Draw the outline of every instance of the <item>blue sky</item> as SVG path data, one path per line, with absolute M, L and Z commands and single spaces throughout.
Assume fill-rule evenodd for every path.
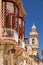
M 31 30 L 31 28 L 33 24 L 34 22 L 37 28 L 38 36 L 39 40 L 38 38 L 39 44 L 39 54 L 40 58 L 43 58 L 42 54 L 41 56 L 41 51 L 43 48 L 43 0 L 21 0 L 23 1 L 23 5 L 25 10 L 27 14 L 26 18 L 25 19 L 25 36 L 28 36 L 29 39 L 29 34 Z

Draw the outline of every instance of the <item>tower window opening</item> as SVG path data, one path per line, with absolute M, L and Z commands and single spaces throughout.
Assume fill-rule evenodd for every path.
M 32 44 L 34 44 L 35 40 L 33 38 L 32 40 Z

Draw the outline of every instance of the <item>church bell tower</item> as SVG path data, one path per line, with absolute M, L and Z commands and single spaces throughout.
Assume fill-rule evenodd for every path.
M 33 23 L 32 30 L 32 32 L 30 32 L 30 39 L 29 37 L 30 44 L 32 48 L 32 55 L 37 55 L 38 53 L 38 33 L 36 31 L 36 27 Z

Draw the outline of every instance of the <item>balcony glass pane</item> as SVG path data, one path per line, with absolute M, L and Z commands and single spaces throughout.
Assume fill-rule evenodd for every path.
M 16 16 L 18 16 L 18 9 L 16 5 Z
M 21 22 L 22 22 L 21 18 L 19 18 L 19 25 L 21 28 Z
M 14 13 L 14 4 L 9 2 L 8 1 L 6 5 L 7 9 L 7 13 Z
M 5 23 L 4 24 L 5 18 L 5 2 L 3 2 L 2 14 L 2 27 L 4 27 Z

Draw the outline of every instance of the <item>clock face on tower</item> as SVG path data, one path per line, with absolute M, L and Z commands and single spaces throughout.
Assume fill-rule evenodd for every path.
M 32 38 L 32 44 L 36 43 L 35 42 L 34 38 L 33 40 Z

